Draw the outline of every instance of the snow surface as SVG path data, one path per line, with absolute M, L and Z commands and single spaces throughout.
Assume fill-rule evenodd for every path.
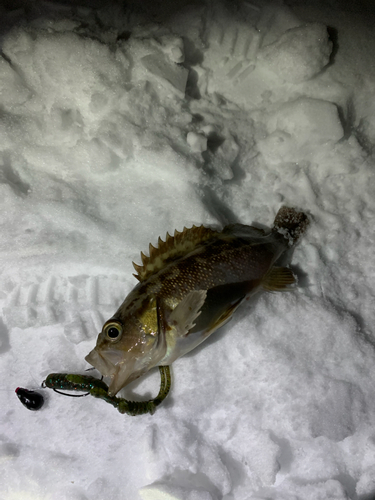
M 375 15 L 372 2 L 268 2 L 259 0 L 230 2 L 114 2 L 111 7 L 100 0 L 93 2 L 11 2 L 0 8 L 2 56 L 0 60 L 1 234 L 0 248 L 1 352 L 0 497 L 6 500 L 326 500 L 370 500 L 375 498 L 375 234 L 375 62 Z M 291 267 L 299 277 L 299 289 L 289 294 L 264 294 L 241 308 L 233 320 L 197 349 L 174 363 L 172 393 L 153 416 L 130 417 L 91 397 L 73 400 L 44 389 L 46 405 L 33 413 L 22 406 L 13 391 L 19 386 L 36 390 L 49 372 L 81 372 L 88 367 L 83 357 L 92 349 L 101 328 L 135 284 L 131 261 L 140 262 L 139 253 L 168 231 L 202 224 L 220 226 L 232 222 L 270 226 L 282 204 L 301 208 L 311 216 L 311 226 L 292 256 Z M 159 376 L 156 369 L 122 391 L 127 398 L 151 398 L 158 392 Z

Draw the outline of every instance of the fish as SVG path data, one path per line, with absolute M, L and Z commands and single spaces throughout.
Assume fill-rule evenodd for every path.
M 305 213 L 283 205 L 276 215 L 272 229 L 268 230 L 236 223 L 225 226 L 221 231 L 202 226 L 195 226 L 174 232 L 174 237 L 167 233 L 165 241 L 159 238 L 157 247 L 150 244 L 148 257 L 141 251 L 142 266 L 133 263 L 139 283 L 133 288 L 115 313 L 103 326 L 95 347 L 86 357 L 86 361 L 98 370 L 102 375 L 111 379 L 107 393 L 113 397 L 125 386 L 156 366 L 167 366 L 196 347 L 229 321 L 242 302 L 264 291 L 286 291 L 295 287 L 296 278 L 290 268 L 276 265 L 278 258 L 297 243 L 309 224 L 309 218 Z

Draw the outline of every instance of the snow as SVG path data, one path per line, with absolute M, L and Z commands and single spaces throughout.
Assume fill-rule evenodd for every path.
M 370 500 L 375 498 L 375 266 L 374 253 L 375 181 L 374 177 L 375 123 L 374 11 L 371 2 L 248 2 L 113 2 L 111 9 L 99 0 L 72 7 L 70 2 L 43 2 L 23 8 L 1 7 L 0 110 L 0 220 L 2 237 L 0 244 L 0 348 L 2 380 L 0 434 L 0 496 L 6 500 L 92 500 L 113 499 L 136 500 Z M 218 227 L 235 222 L 270 227 L 281 204 L 300 208 L 310 215 L 311 226 L 288 258 L 300 284 L 295 291 L 283 294 L 264 293 L 238 310 L 234 319 L 195 350 L 172 364 L 173 390 L 154 415 L 131 417 L 92 397 L 71 399 L 39 387 L 49 372 L 83 372 L 88 366 L 84 358 L 95 344 L 98 332 L 136 283 L 131 262 L 141 263 L 139 253 L 176 229 L 203 224 Z M 148 399 L 158 393 L 159 375 L 156 369 L 122 391 L 127 399 Z M 18 386 L 42 391 L 47 403 L 34 413 L 23 408 L 14 392 Z
M 330 41 L 326 26 L 318 23 L 308 23 L 308 24 L 289 29 L 282 34 L 278 40 L 273 43 L 264 46 L 260 52 L 260 56 L 269 68 L 270 70 L 275 72 L 279 77 L 289 82 L 298 83 L 308 80 L 317 75 L 328 64 L 332 48 L 332 42 Z

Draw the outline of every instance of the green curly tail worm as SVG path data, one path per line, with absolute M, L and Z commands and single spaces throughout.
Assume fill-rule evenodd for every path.
M 119 412 L 123 414 L 125 413 L 132 416 L 140 415 L 149 413 L 153 415 L 156 409 L 167 396 L 170 390 L 171 384 L 170 366 L 159 366 L 159 369 L 161 377 L 161 386 L 158 395 L 154 399 L 146 401 L 137 402 L 133 401 L 129 401 L 123 398 L 112 397 L 108 395 L 108 392 L 99 387 L 95 387 L 90 390 L 90 394 L 95 397 L 102 399 L 117 408 Z
M 167 396 L 170 390 L 171 384 L 171 376 L 169 366 L 159 366 L 161 380 L 161 384 L 159 392 L 156 398 L 146 401 L 129 401 L 123 398 L 108 395 L 108 386 L 103 381 L 91 376 L 76 374 L 53 373 L 48 375 L 42 385 L 44 387 L 63 390 L 78 391 L 85 391 L 92 396 L 105 401 L 118 409 L 119 412 L 123 414 L 125 413 L 132 416 L 140 415 L 149 413 L 153 414 L 156 409 Z
M 108 387 L 103 381 L 91 376 L 86 375 L 57 373 L 53 373 L 48 375 L 42 385 L 42 386 L 54 389 L 76 391 L 87 391 L 89 392 L 93 387 L 99 387 L 107 391 Z

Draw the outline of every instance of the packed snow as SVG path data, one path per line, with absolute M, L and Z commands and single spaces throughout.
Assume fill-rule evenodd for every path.
M 0 204 L 1 208 L 0 341 L 1 366 L 0 495 L 3 500 L 375 500 L 375 155 L 375 13 L 371 2 L 238 1 L 234 2 L 97 2 L 21 2 L 0 7 L 1 50 L 0 65 Z M 84 358 L 94 346 L 102 326 L 136 284 L 132 266 L 158 237 L 195 224 L 219 228 L 234 222 L 269 228 L 282 204 L 304 210 L 310 217 L 310 227 L 288 260 L 300 283 L 292 293 L 264 293 L 241 307 L 231 322 L 172 366 L 172 391 L 154 415 L 131 417 L 90 396 L 73 400 L 39 386 L 50 372 L 82 373 L 89 367 Z M 160 378 L 157 368 L 121 391 L 122 396 L 135 401 L 156 396 Z M 23 407 L 14 392 L 19 386 L 40 391 L 46 400 L 42 409 L 32 412 Z

